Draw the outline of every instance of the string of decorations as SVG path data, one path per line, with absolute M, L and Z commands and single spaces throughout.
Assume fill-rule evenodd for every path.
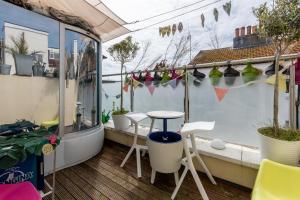
M 265 80 L 259 80 L 259 76 L 262 74 L 262 70 L 255 68 L 249 60 L 246 66 L 241 72 L 241 73 L 237 70 L 232 68 L 231 64 L 229 62 L 226 69 L 222 72 L 216 67 L 212 68 L 209 73 L 209 77 L 212 85 L 215 91 L 218 101 L 222 100 L 229 90 L 236 89 L 251 85 L 256 83 L 260 83 L 275 84 L 274 64 L 270 65 L 264 73 L 269 77 Z M 134 88 L 146 86 L 150 94 L 153 95 L 155 88 L 160 85 L 165 86 L 170 85 L 174 90 L 180 82 L 185 85 L 185 76 L 188 76 L 189 83 L 193 82 L 194 86 L 200 86 L 206 75 L 195 68 L 192 73 L 190 72 L 184 73 L 184 70 L 166 69 L 160 74 L 156 71 L 152 77 L 149 71 L 141 72 L 140 72 L 138 76 L 136 74 L 132 73 L 130 77 L 126 75 L 123 88 L 124 92 L 128 92 L 129 86 L 131 83 Z M 287 81 L 286 79 L 287 69 L 281 66 L 280 70 L 279 79 L 279 89 L 284 92 L 287 91 Z M 237 86 L 232 86 L 234 83 L 236 78 L 240 76 L 241 74 L 244 82 L 245 83 Z M 222 77 L 226 78 L 225 79 L 225 83 L 228 87 L 218 87 L 219 82 Z
M 161 37 L 165 37 L 167 34 L 168 38 L 171 34 L 174 35 L 177 31 L 180 33 L 182 32 L 183 28 L 183 23 L 181 22 L 179 22 L 177 26 L 177 24 L 169 25 L 161 27 L 159 27 L 159 34 Z M 228 16 L 230 16 L 231 12 L 231 1 L 228 1 L 230 2 L 226 2 L 223 6 L 222 5 L 223 9 Z M 219 19 L 219 10 L 216 8 L 214 8 L 213 11 L 214 18 L 217 23 Z M 204 27 L 205 25 L 205 17 L 203 13 L 202 13 L 200 17 L 201 19 L 201 26 Z

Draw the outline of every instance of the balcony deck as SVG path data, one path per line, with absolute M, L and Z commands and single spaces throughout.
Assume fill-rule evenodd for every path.
M 170 199 L 171 194 L 175 187 L 174 179 L 172 174 L 157 174 L 155 184 L 151 186 L 150 179 L 151 169 L 148 156 L 142 157 L 142 178 L 136 179 L 136 162 L 134 156 L 129 159 L 124 168 L 120 168 L 120 164 L 128 151 L 128 147 L 106 140 L 104 146 L 100 154 L 89 160 L 81 164 L 57 172 L 56 181 L 56 199 L 61 200 L 88 200 L 109 199 L 113 200 L 136 199 Z M 250 189 L 245 188 L 220 179 L 216 179 L 218 186 L 212 185 L 204 173 L 199 173 L 200 178 L 211 200 L 245 200 L 250 199 Z M 176 199 L 191 199 L 195 200 L 202 199 L 200 195 L 189 172 L 178 194 Z M 44 199 L 51 199 L 50 196 Z M 50 176 L 46 178 L 50 181 Z

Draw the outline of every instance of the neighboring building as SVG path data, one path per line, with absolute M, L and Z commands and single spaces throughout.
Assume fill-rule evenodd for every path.
M 57 68 L 58 70 L 59 66 L 59 49 L 53 48 L 48 48 L 48 54 L 49 68 Z
M 259 37 L 256 31 L 257 30 L 256 26 L 248 26 L 245 33 L 245 27 L 237 28 L 235 31 L 235 36 L 233 39 L 233 46 L 231 47 L 207 50 L 201 50 L 194 58 L 191 62 L 192 65 L 197 64 L 210 63 L 215 62 L 219 62 L 231 60 L 236 60 L 261 57 L 273 56 L 275 53 L 275 49 L 270 39 L 262 38 Z M 300 42 L 296 42 L 289 47 L 285 52 L 285 54 L 297 53 L 300 52 Z

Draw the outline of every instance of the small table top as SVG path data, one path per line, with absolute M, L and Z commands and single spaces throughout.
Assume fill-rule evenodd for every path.
M 208 131 L 213 130 L 215 125 L 215 121 L 207 122 L 203 121 L 199 121 L 197 122 L 185 123 L 182 129 L 181 128 L 181 133 L 186 134 L 190 134 L 197 133 L 201 131 Z
M 133 113 L 131 112 L 124 115 L 132 121 L 136 123 L 141 121 L 147 118 L 148 116 L 146 114 L 142 113 Z
M 147 114 L 150 118 L 163 119 L 174 119 L 181 118 L 185 115 L 184 114 L 183 112 L 171 111 L 150 111 L 152 112 L 148 112 Z

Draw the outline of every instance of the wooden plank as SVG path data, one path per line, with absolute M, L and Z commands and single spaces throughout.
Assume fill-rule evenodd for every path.
M 84 199 L 85 200 L 92 200 L 83 190 L 76 185 L 61 172 L 58 172 L 56 176 L 56 178 L 57 182 L 61 183 L 75 199 L 80 200 Z M 82 187 L 84 187 L 83 185 Z
M 87 182 L 76 174 L 70 169 L 66 169 L 61 172 L 66 176 L 66 177 L 79 187 L 89 196 L 94 200 L 108 200 L 108 198 L 101 193 L 95 188 L 90 185 L 91 184 Z
M 110 199 L 119 200 L 123 200 L 127 198 L 125 198 L 118 194 L 115 188 L 111 188 L 106 185 L 100 180 L 97 178 L 98 174 L 92 174 L 90 173 L 85 169 L 79 166 L 75 166 L 71 168 L 74 172 L 75 173 L 76 173 L 82 178 L 89 182 L 92 185 L 100 192 Z

